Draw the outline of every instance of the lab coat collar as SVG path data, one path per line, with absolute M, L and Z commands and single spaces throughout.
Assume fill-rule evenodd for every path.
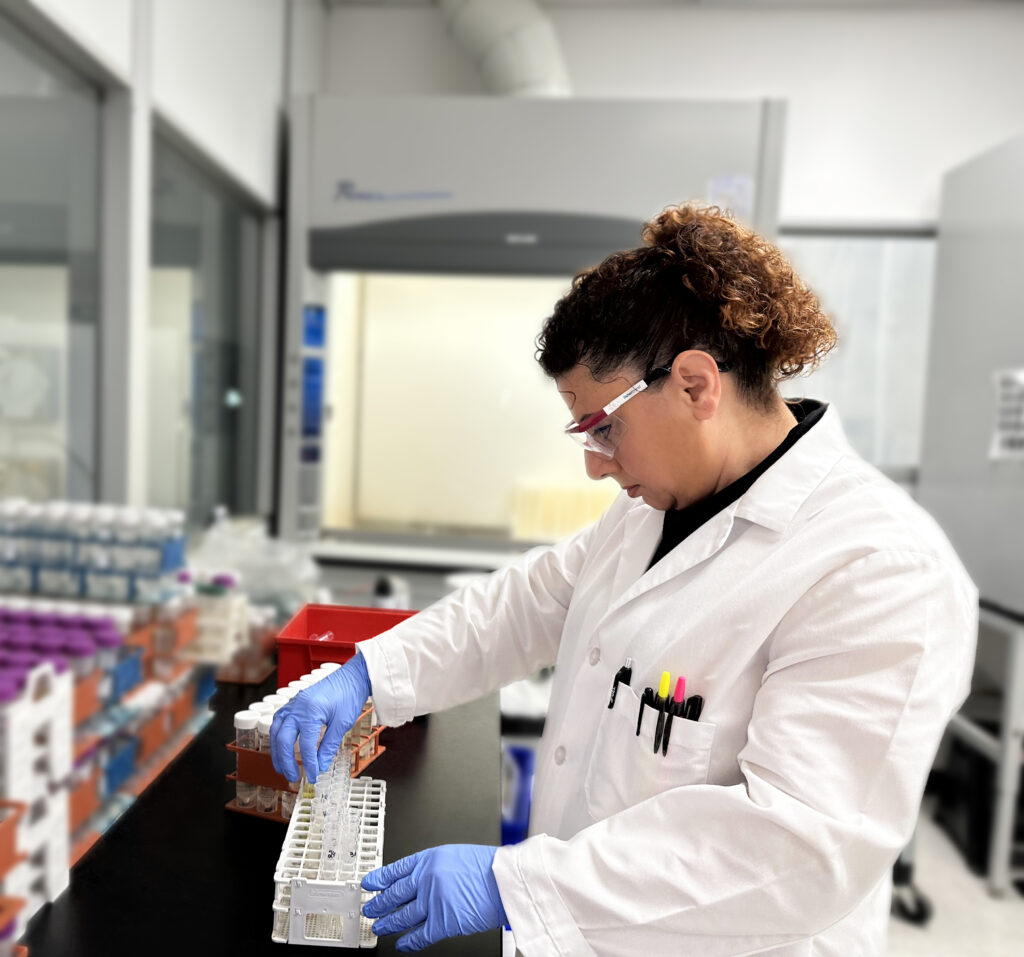
M 852 452 L 834 407 L 829 406 L 819 421 L 755 482 L 747 492 L 736 502 L 735 517 L 749 521 L 776 532 L 781 532 L 788 526 L 802 505 L 842 457 Z
M 616 572 L 613 593 L 618 596 L 609 610 L 614 611 L 638 596 L 706 560 L 722 548 L 728 539 L 736 519 L 746 520 L 778 533 L 787 527 L 798 510 L 844 454 L 850 451 L 837 414 L 830 406 L 819 421 L 755 482 L 743 496 L 710 519 L 652 568 L 646 569 L 660 536 L 664 513 L 640 503 L 625 518 L 622 556 Z

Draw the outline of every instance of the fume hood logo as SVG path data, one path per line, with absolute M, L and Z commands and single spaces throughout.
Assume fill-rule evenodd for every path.
M 341 180 L 337 182 L 334 201 L 384 202 L 431 201 L 449 200 L 454 198 L 454 193 L 449 190 L 420 190 L 385 192 L 358 189 L 354 180 Z

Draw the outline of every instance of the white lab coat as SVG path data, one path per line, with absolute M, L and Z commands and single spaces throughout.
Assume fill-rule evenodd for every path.
M 362 646 L 380 719 L 390 725 L 462 702 L 556 663 L 549 713 L 538 754 L 529 839 L 498 851 L 492 866 L 519 950 L 527 957 L 538 955 L 813 955 L 817 957 L 879 957 L 884 953 L 892 864 L 912 835 L 922 791 L 945 725 L 969 691 L 977 627 L 977 592 L 936 524 L 902 491 L 852 452 L 832 408 L 737 501 L 712 518 L 651 569 L 645 570 L 661 534 L 662 513 L 622 495 L 599 521 L 555 547 L 533 550 L 514 565 L 456 593 Z M 635 733 L 639 694 L 666 670 L 687 676 L 687 691 L 706 699 L 700 722 L 674 720 L 667 757 L 652 753 L 654 715 L 648 710 L 640 738 Z M 628 655 L 633 659 L 632 687 L 620 687 L 614 710 L 606 708 L 613 677 Z

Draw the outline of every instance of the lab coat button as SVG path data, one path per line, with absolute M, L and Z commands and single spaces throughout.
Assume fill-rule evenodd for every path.
M 561 765 L 564 763 L 566 756 L 566 750 L 562 745 L 556 748 L 554 755 L 554 760 L 557 765 Z
M 592 666 L 596 665 L 600 662 L 601 654 L 600 649 L 595 647 L 590 652 L 589 657 L 589 661 Z

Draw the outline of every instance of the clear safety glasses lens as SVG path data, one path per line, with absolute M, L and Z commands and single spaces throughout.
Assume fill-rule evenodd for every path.
M 594 452 L 608 458 L 612 457 L 627 428 L 626 423 L 614 415 L 609 415 L 592 428 L 586 431 L 572 431 L 577 428 L 577 423 L 571 421 L 565 428 L 566 434 L 585 450 Z

